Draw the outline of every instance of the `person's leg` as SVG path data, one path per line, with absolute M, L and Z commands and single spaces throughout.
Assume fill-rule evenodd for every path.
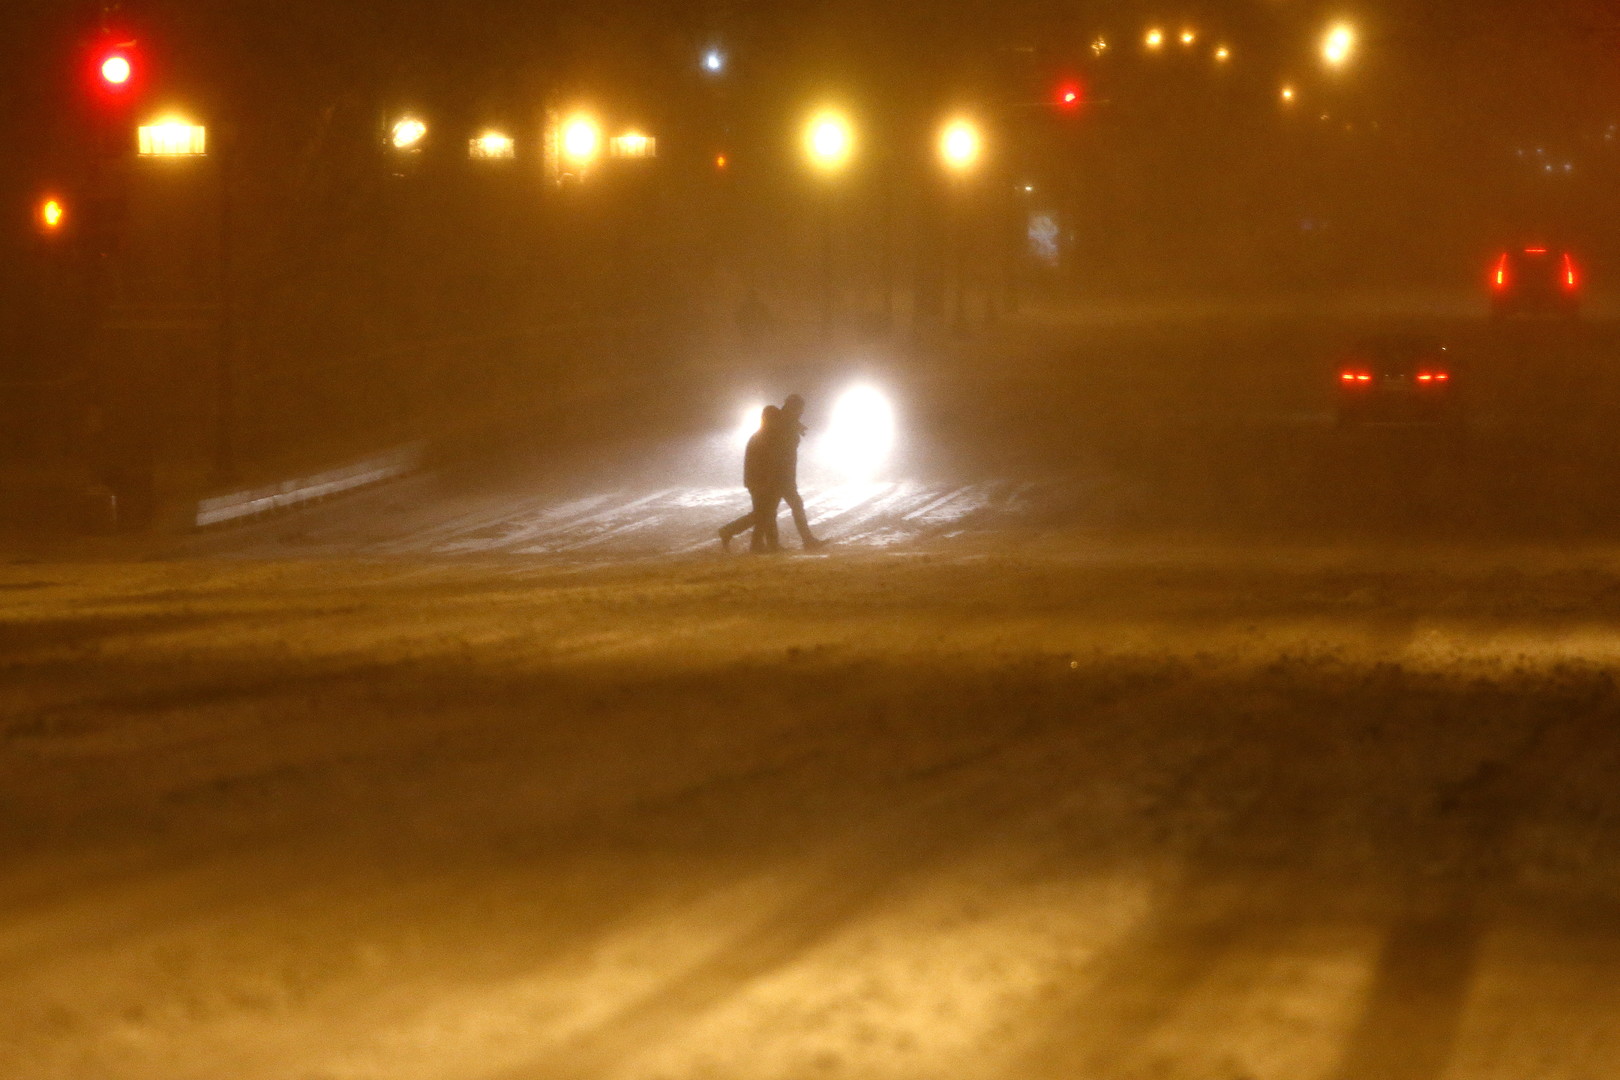
M 768 527 L 766 504 L 769 497 L 763 491 L 749 491 L 754 508 L 748 518 L 749 526 L 752 530 L 750 541 L 750 550 L 757 553 L 767 550 L 766 546 L 770 527 L 774 527 L 774 509 L 770 516 L 770 523 Z
M 770 495 L 763 500 L 756 519 L 755 536 L 762 537 L 762 546 L 759 550 L 773 552 L 781 550 L 778 531 L 779 495 Z
M 723 542 L 728 542 L 737 535 L 751 527 L 755 516 L 755 510 L 751 509 L 747 513 L 721 527 L 718 532 Z
M 808 547 L 822 543 L 812 534 L 808 521 L 802 497 L 795 486 L 787 490 L 783 496 L 791 511 L 794 523 L 802 543 Z

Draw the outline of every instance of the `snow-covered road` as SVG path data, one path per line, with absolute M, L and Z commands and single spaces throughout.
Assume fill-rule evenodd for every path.
M 840 550 L 828 558 L 551 561 L 515 554 L 544 531 L 491 555 L 8 564 L 0 568 L 5 852 L 0 890 L 0 1072 L 26 1078 L 916 1077 L 1601 1078 L 1620 1057 L 1620 740 L 1613 666 L 1620 649 L 1620 557 L 1609 551 L 1201 547 L 1006 531 Z

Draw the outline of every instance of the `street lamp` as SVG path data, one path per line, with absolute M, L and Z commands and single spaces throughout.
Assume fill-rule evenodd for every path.
M 657 144 L 655 138 L 633 131 L 609 139 L 609 152 L 611 157 L 621 159 L 638 159 L 653 158 L 657 156 Z
M 581 169 L 595 161 L 599 154 L 601 145 L 601 130 L 596 121 L 586 115 L 576 115 L 563 123 L 561 135 L 561 153 L 565 162 L 577 169 Z
M 705 72 L 711 75 L 719 75 L 723 73 L 726 65 L 726 58 L 723 52 L 717 48 L 712 48 L 706 51 L 702 59 L 702 66 Z
M 1146 47 L 1151 50 L 1156 50 L 1160 49 L 1164 41 L 1164 35 L 1162 30 L 1158 28 L 1152 28 L 1147 31 L 1144 39 Z
M 427 126 L 419 119 L 412 117 L 405 117 L 393 124 L 390 133 L 389 142 L 394 149 L 406 152 L 414 152 L 420 149 L 428 131 Z
M 852 157 L 854 140 L 853 131 L 848 121 L 842 114 L 832 111 L 825 111 L 814 116 L 806 127 L 805 144 L 808 159 L 815 168 L 825 173 L 835 172 L 843 168 Z
M 967 119 L 955 119 L 946 125 L 940 134 L 939 149 L 942 162 L 950 173 L 960 182 L 964 181 L 981 157 L 983 140 L 978 127 Z M 966 218 L 968 208 L 963 203 L 966 192 L 964 184 L 959 190 L 951 208 L 951 242 L 954 249 L 956 326 L 959 330 L 966 325 L 967 263 Z
M 1296 92 L 1292 86 L 1286 85 L 1282 87 L 1279 95 L 1281 100 L 1285 104 L 1292 104 L 1296 98 Z
M 1355 47 L 1355 34 L 1352 28 L 1345 24 L 1339 24 L 1332 27 L 1324 37 L 1322 47 L 1322 56 L 1328 65 L 1335 68 L 1342 67 L 1350 57 Z
M 842 170 L 853 156 L 854 134 L 848 119 L 836 110 L 826 110 L 813 115 L 804 131 L 805 151 L 809 162 L 814 169 L 828 177 Z M 833 190 L 829 184 L 824 194 L 824 205 L 822 246 L 821 319 L 823 336 L 830 338 L 833 330 L 834 300 L 833 259 L 834 253 Z
M 982 151 L 982 136 L 976 125 L 965 119 L 956 119 L 947 124 L 940 134 L 939 151 L 943 162 L 949 170 L 957 174 L 964 174 L 978 162 Z
M 59 198 L 52 197 L 44 200 L 38 208 L 37 218 L 40 225 L 46 233 L 56 233 L 61 229 L 66 219 L 66 208 Z
M 1180 42 L 1185 46 L 1190 47 L 1196 40 L 1197 35 L 1195 31 L 1191 29 L 1184 29 L 1180 35 Z
M 1221 45 L 1214 51 L 1214 59 L 1220 63 L 1226 63 L 1230 58 L 1230 50 L 1226 45 Z
M 207 151 L 206 127 L 178 118 L 166 118 L 153 124 L 143 125 L 138 128 L 138 154 L 143 157 L 161 157 L 168 158 L 205 156 Z

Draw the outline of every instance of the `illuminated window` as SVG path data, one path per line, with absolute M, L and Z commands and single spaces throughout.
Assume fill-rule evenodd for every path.
M 615 158 L 656 158 L 656 138 L 635 133 L 629 133 L 609 139 L 609 154 Z
M 487 132 L 469 141 L 469 156 L 474 159 L 483 160 L 500 160 L 515 158 L 515 142 L 511 137 L 495 132 Z
M 207 152 L 205 127 L 176 119 L 167 119 L 154 124 L 141 126 L 138 130 L 138 151 L 141 156 L 156 157 L 186 157 L 203 156 Z

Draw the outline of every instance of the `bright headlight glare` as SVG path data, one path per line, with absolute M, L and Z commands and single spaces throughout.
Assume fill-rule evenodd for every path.
M 871 386 L 857 386 L 846 391 L 835 401 L 825 429 L 817 441 L 817 457 L 820 463 L 852 479 L 870 479 L 877 475 L 887 463 L 894 449 L 897 437 L 897 425 L 892 405 L 882 392 Z

